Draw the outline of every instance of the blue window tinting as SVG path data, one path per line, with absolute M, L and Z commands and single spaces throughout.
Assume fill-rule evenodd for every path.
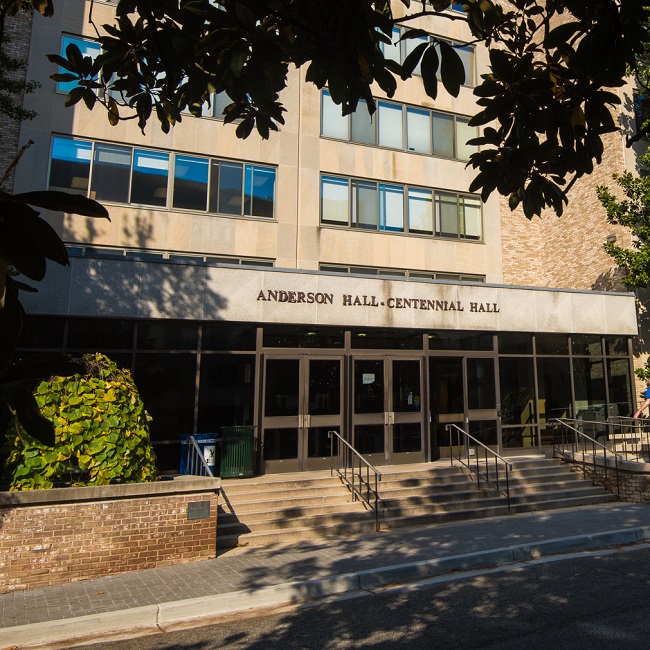
M 52 157 L 50 171 L 50 189 L 70 190 L 74 192 L 86 194 L 88 189 L 88 183 L 90 176 L 90 164 L 92 156 L 92 143 L 76 140 L 59 138 L 55 138 L 52 147 Z
M 93 198 L 121 203 L 130 203 L 165 208 L 169 207 L 228 215 L 274 218 L 276 168 L 271 167 L 129 147 L 124 145 L 103 144 L 56 136 L 53 140 L 49 188 L 54 189 L 75 190 Z
M 134 154 L 131 197 L 131 203 L 164 207 L 166 206 L 169 164 L 169 154 L 161 152 L 135 149 Z
M 63 35 L 61 45 L 61 56 L 66 56 L 66 50 L 69 45 L 72 44 L 77 45 L 83 57 L 88 56 L 94 60 L 99 54 L 101 50 L 100 44 L 94 41 L 67 35 Z M 67 93 L 78 85 L 76 81 L 71 81 L 67 82 L 57 82 L 57 91 Z M 68 73 L 68 71 L 59 66 L 59 73 Z
M 208 175 L 208 159 L 177 155 L 175 157 L 174 176 L 173 206 L 181 209 L 205 210 L 207 205 Z

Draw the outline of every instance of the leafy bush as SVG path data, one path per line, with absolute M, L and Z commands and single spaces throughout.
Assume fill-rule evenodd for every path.
M 155 454 L 150 442 L 148 422 L 152 419 L 145 410 L 129 371 L 119 369 L 116 364 L 102 354 L 86 354 L 81 360 L 88 370 L 86 376 L 54 377 L 40 383 L 34 392 L 41 413 L 53 422 L 55 431 L 55 445 L 49 448 L 30 436 L 15 418 L 9 430 L 7 467 L 12 478 L 11 490 L 52 488 L 56 483 L 65 482 L 71 485 L 100 485 L 118 481 L 131 482 L 144 482 L 156 480 Z

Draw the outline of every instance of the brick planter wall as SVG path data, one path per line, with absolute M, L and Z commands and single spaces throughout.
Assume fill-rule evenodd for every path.
M 628 461 L 619 461 L 618 480 L 613 460 L 608 459 L 606 473 L 602 458 L 597 458 L 596 467 L 588 466 L 583 474 L 605 488 L 609 492 L 616 495 L 620 486 L 620 499 L 625 502 L 644 503 L 650 503 L 650 463 L 640 463 Z M 580 471 L 582 468 L 577 466 Z
M 217 502 L 220 479 L 184 477 L 170 481 L 142 484 L 131 484 L 0 493 L 0 593 L 68 582 L 109 574 L 157 567 L 215 557 Z

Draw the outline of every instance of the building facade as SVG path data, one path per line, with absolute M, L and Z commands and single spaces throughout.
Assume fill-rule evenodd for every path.
M 50 188 L 78 192 L 102 202 L 110 212 L 111 222 L 54 214 L 48 216 L 70 249 L 70 269 L 50 268 L 38 296 L 23 298 L 30 317 L 22 350 L 62 349 L 75 354 L 101 350 L 132 371 L 152 417 L 152 435 L 163 469 L 178 467 L 179 435 L 210 432 L 224 425 L 255 425 L 264 473 L 303 470 L 326 466 L 332 450 L 327 431 L 335 429 L 376 464 L 431 461 L 449 449 L 447 424 L 457 424 L 504 453 L 541 450 L 550 443 L 550 419 L 563 416 L 596 419 L 633 413 L 632 339 L 637 333 L 635 297 L 594 284 L 607 270 L 607 260 L 599 258 L 593 281 L 568 274 L 563 266 L 587 245 L 570 240 L 562 229 L 598 209 L 587 185 L 572 197 L 573 214 L 530 222 L 493 196 L 485 203 L 468 191 L 474 173 L 465 165 L 473 149 L 465 143 L 477 132 L 467 124 L 475 109 L 473 86 L 485 68 L 486 52 L 469 44 L 470 34 L 462 22 L 428 17 L 420 26 L 457 46 L 468 78 L 457 99 L 442 92 L 434 102 L 426 95 L 419 75 L 402 83 L 390 101 L 378 94 L 378 111 L 371 121 L 363 107 L 344 119 L 326 91 L 305 82 L 305 70 L 292 70 L 285 94 L 286 124 L 265 142 L 254 135 L 243 141 L 220 118 L 223 98 L 214 96 L 199 119 L 188 115 L 166 135 L 152 122 L 143 135 L 133 120 L 111 126 L 103 112 L 63 106 L 69 86 L 48 79 L 57 69 L 44 57 L 74 41 L 88 55 L 100 52 L 87 19 L 90 3 L 78 0 L 60 5 L 54 18 L 33 20 L 28 76 L 41 82 L 41 90 L 24 101 L 39 117 L 22 125 L 19 142 L 35 141 L 16 172 L 15 191 Z M 591 260 L 610 231 L 601 212 L 588 228 Z M 627 163 L 620 137 L 613 146 L 604 176 Z M 114 5 L 95 1 L 92 15 L 97 24 L 111 23 Z M 394 45 L 385 54 L 399 60 L 409 54 L 396 29 Z

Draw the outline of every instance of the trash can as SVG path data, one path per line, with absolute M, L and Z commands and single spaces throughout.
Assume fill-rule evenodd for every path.
M 216 475 L 215 471 L 216 465 L 216 457 L 217 433 L 198 433 L 193 436 L 196 441 L 206 463 L 213 475 Z M 181 435 L 181 452 L 179 473 L 182 475 L 188 475 L 190 471 L 188 460 L 188 454 L 191 453 L 191 440 L 192 434 L 188 435 Z
M 228 426 L 219 428 L 219 440 L 221 444 L 220 477 L 224 478 L 247 477 L 254 477 L 254 426 Z

